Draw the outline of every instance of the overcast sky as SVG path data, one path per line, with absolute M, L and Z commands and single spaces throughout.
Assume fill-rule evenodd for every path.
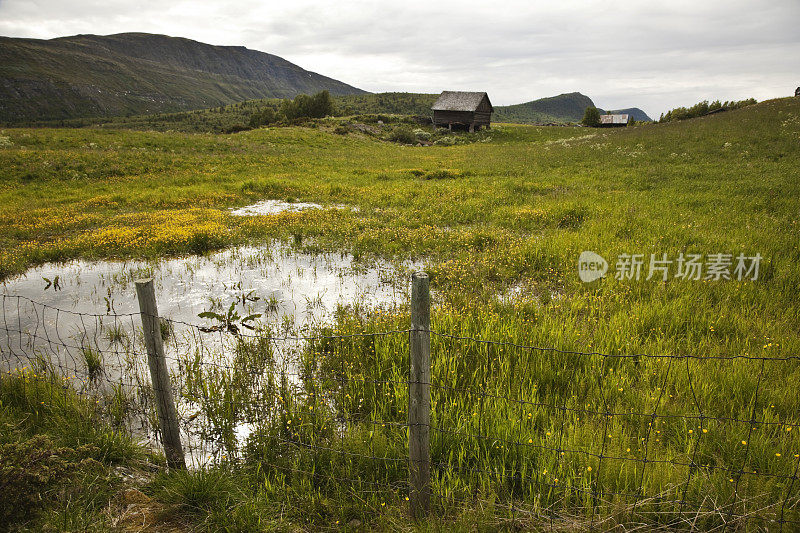
M 707 0 L 625 1 L 621 0 L 497 1 L 338 0 L 323 2 L 308 1 L 208 0 L 199 3 L 177 0 L 0 0 L 0 36 L 47 38 L 83 33 L 106 34 L 135 31 L 167 34 L 219 45 L 238 45 L 275 54 L 306 68 L 370 91 L 438 92 L 444 89 L 487 91 L 495 105 L 512 104 L 579 90 L 602 108 L 641 107 L 652 117 L 679 105 L 687 106 L 704 99 L 763 99 L 791 95 L 800 83 L 800 0 Z

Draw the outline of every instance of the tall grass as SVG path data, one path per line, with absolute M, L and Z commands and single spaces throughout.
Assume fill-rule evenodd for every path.
M 86 367 L 86 371 L 90 381 L 94 381 L 99 378 L 103 370 L 102 354 L 98 351 L 89 347 L 85 347 L 80 351 Z
M 104 424 L 99 417 L 101 409 L 97 401 L 78 394 L 65 377 L 57 375 L 45 369 L 6 371 L 0 375 L 0 447 L 0 486 L 3 492 L 3 503 L 0 507 L 0 528 L 7 530 L 102 530 L 110 528 L 112 520 L 109 513 L 122 480 L 116 467 L 126 467 L 130 473 L 136 470 L 136 464 L 147 456 L 146 452 L 125 433 Z
M 800 488 L 789 483 L 800 453 L 795 408 L 792 392 L 774 385 L 784 378 L 797 379 L 797 361 L 725 360 L 702 358 L 674 359 L 647 352 L 642 357 L 616 358 L 573 350 L 560 339 L 544 338 L 538 325 L 520 317 L 531 310 L 520 306 L 491 313 L 465 313 L 446 308 L 435 309 L 431 326 L 437 333 L 499 341 L 495 344 L 436 335 L 432 337 L 431 459 L 433 466 L 433 516 L 461 521 L 467 509 L 477 504 L 486 514 L 481 519 L 494 526 L 521 516 L 531 527 L 546 524 L 550 516 L 579 529 L 590 524 L 680 524 L 690 518 L 699 529 L 717 528 L 731 519 L 743 528 L 746 520 L 777 520 L 786 500 L 785 520 L 796 520 Z M 388 520 L 406 505 L 407 488 L 408 334 L 381 334 L 408 327 L 406 308 L 368 313 L 341 311 L 335 324 L 312 332 L 317 338 L 306 345 L 295 361 L 282 371 L 266 358 L 268 342 L 251 341 L 237 350 L 236 363 L 220 370 L 218 365 L 194 361 L 188 383 L 203 409 L 204 434 L 221 448 L 209 479 L 237 479 L 237 487 L 288 504 L 291 520 L 318 526 L 337 522 Z M 254 505 L 252 496 L 234 495 L 228 504 L 253 520 L 268 517 L 270 510 Z M 243 442 L 234 439 L 235 428 L 246 422 L 252 429 Z M 220 515 L 213 504 L 202 506 L 204 521 Z M 202 472 L 190 475 L 190 483 L 205 483 Z

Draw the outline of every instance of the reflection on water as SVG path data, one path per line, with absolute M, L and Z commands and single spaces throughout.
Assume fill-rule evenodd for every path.
M 407 291 L 407 273 L 414 265 L 396 265 L 378 261 L 368 267 L 354 264 L 352 257 L 345 254 L 297 254 L 281 244 L 266 248 L 247 246 L 230 249 L 210 255 L 153 261 L 92 261 L 78 260 L 60 264 L 47 264 L 33 268 L 22 275 L 8 279 L 3 283 L 2 292 L 8 295 L 19 295 L 67 311 L 95 314 L 122 314 L 138 312 L 133 280 L 143 277 L 154 277 L 159 313 L 164 318 L 202 324 L 197 315 L 204 311 L 225 312 L 234 301 L 239 314 L 261 313 L 265 323 L 276 325 L 289 322 L 299 327 L 328 319 L 338 304 L 375 306 L 397 303 Z M 29 326 L 36 317 L 20 317 L 24 326 Z M 58 288 L 51 284 L 58 276 Z
M 89 345 L 98 351 L 123 352 L 141 352 L 140 326 L 134 281 L 143 277 L 154 277 L 159 315 L 176 322 L 175 328 L 185 323 L 209 327 L 219 324 L 219 320 L 197 317 L 206 310 L 225 316 L 232 309 L 237 316 L 261 315 L 250 325 L 283 335 L 304 334 L 311 326 L 329 322 L 338 305 L 372 308 L 391 306 L 407 299 L 408 275 L 414 264 L 397 265 L 379 261 L 367 266 L 357 264 L 346 254 L 307 254 L 294 252 L 287 246 L 275 244 L 268 247 L 243 246 L 208 255 L 153 261 L 72 261 L 61 264 L 46 264 L 4 281 L 0 327 L 0 363 L 11 368 L 29 359 L 35 351 L 43 351 L 48 360 L 61 362 L 82 358 L 76 352 Z M 205 335 L 204 348 L 211 349 L 224 340 L 221 335 Z M 196 328 L 190 328 L 193 339 L 197 334 Z M 20 296 L 27 299 L 14 299 L 10 296 Z

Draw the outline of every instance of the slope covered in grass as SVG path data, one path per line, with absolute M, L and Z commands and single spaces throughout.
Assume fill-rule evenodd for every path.
M 680 124 L 637 127 L 621 131 L 503 126 L 492 132 L 488 142 L 448 147 L 404 147 L 357 135 L 341 136 L 313 128 L 273 128 L 228 135 L 199 135 L 120 131 L 33 129 L 4 130 L 0 157 L 5 170 L 2 193 L 3 271 L 7 274 L 42 259 L 86 255 L 150 255 L 183 249 L 179 239 L 159 248 L 157 235 L 149 236 L 138 249 L 129 248 L 123 240 L 108 243 L 96 238 L 101 233 L 123 228 L 164 224 L 174 212 L 190 219 L 215 221 L 212 242 L 235 242 L 252 235 L 287 235 L 286 225 L 271 225 L 274 219 L 244 220 L 229 217 L 222 208 L 261 198 L 291 198 L 330 203 L 351 203 L 362 208 L 358 213 L 320 212 L 292 216 L 292 222 L 326 246 L 343 246 L 357 251 L 390 255 L 427 257 L 433 267 L 439 258 L 458 251 L 461 238 L 495 232 L 478 250 L 494 272 L 492 283 L 503 285 L 529 276 L 536 265 L 524 266 L 494 253 L 512 238 L 547 252 L 549 266 L 568 275 L 580 248 L 591 247 L 609 256 L 636 245 L 641 254 L 661 248 L 675 253 L 692 247 L 727 248 L 761 254 L 778 264 L 793 257 L 795 131 L 797 101 L 787 98 Z M 784 283 L 791 292 L 791 271 L 765 266 L 772 274 L 758 292 L 769 292 L 770 283 Z M 453 169 L 457 179 L 419 181 L 417 170 Z M 424 228 L 433 233 L 421 242 L 410 238 Z M 409 238 L 383 238 L 384 232 L 397 230 Z M 357 241 L 348 240 L 354 226 L 364 230 Z M 689 285 L 694 292 L 708 286 L 702 284 Z M 779 299 L 792 294 L 776 290 Z
M 454 146 L 402 146 L 354 133 L 342 136 L 320 127 L 267 128 L 230 135 L 188 134 L 103 130 L 11 129 L 0 134 L 0 162 L 6 170 L 0 191 L 0 267 L 5 278 L 43 261 L 82 257 L 161 257 L 277 238 L 309 251 L 348 251 L 367 264 L 375 257 L 420 260 L 432 277 L 435 332 L 514 343 L 506 347 L 434 338 L 433 462 L 447 466 L 435 474 L 436 517 L 456 522 L 468 509 L 527 509 L 534 528 L 536 513 L 550 506 L 578 520 L 660 523 L 696 516 L 699 529 L 719 527 L 726 518 L 756 509 L 775 520 L 783 502 L 794 520 L 800 485 L 787 483 L 800 453 L 796 391 L 800 345 L 800 262 L 799 100 L 787 98 L 687 121 L 610 130 L 503 125 L 492 129 L 486 141 Z M 226 500 L 247 516 L 275 516 L 265 503 L 278 501 L 295 522 L 311 529 L 355 519 L 374 526 L 401 521 L 405 503 L 403 491 L 352 491 L 337 478 L 395 483 L 407 474 L 389 462 L 332 460 L 330 449 L 401 460 L 407 436 L 393 424 L 405 423 L 407 392 L 400 386 L 407 370 L 407 335 L 310 346 L 302 361 L 330 397 L 330 404 L 303 388 L 291 402 L 259 404 L 271 415 L 239 453 L 244 466 L 233 473 L 247 490 Z M 645 279 L 614 279 L 585 284 L 578 279 L 577 260 L 584 250 L 598 252 L 614 267 L 621 254 L 666 255 L 759 254 L 762 258 L 758 280 Z M 320 333 L 330 335 L 407 329 L 407 308 L 378 312 L 344 308 Z M 231 217 L 226 209 L 265 198 L 351 205 L 358 210 L 326 209 L 248 218 Z M 327 465 L 318 484 L 268 468 L 276 464 L 286 472 Z M 212 521 L 232 512 L 212 501 L 199 515 Z M 343 434 L 329 431 L 337 415 L 355 421 Z M 301 417 L 310 433 L 294 437 L 287 422 Z M 591 501 L 597 487 L 618 495 Z M 648 507 L 631 509 L 637 494 L 648 498 Z M 316 453 L 301 447 L 315 434 Z M 217 478 L 177 481 L 187 487 Z
M 566 122 L 579 122 L 582 118 L 586 108 L 595 105 L 590 98 L 578 92 L 574 92 L 514 105 L 498 107 L 495 108 L 496 113 L 494 120 L 501 122 L 529 123 Z
M 92 117 L 147 114 L 207 108 L 258 98 L 285 98 L 327 90 L 333 94 L 358 94 L 364 91 L 325 76 L 305 70 L 277 56 L 241 47 L 209 45 L 188 39 L 141 33 L 125 33 L 107 36 L 82 35 L 46 40 L 0 37 L 0 122 L 13 123 Z

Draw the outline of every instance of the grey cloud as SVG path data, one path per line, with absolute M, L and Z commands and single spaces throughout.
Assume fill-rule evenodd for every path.
M 702 98 L 766 98 L 790 93 L 800 80 L 800 33 L 795 29 L 800 16 L 800 3 L 795 0 L 722 0 L 661 2 L 610 0 L 602 2 L 567 0 L 558 3 L 535 1 L 494 3 L 461 1 L 430 2 L 344 1 L 333 3 L 304 0 L 278 3 L 253 0 L 232 0 L 217 3 L 175 2 L 75 2 L 52 0 L 0 0 L 0 34 L 41 37 L 91 32 L 148 31 L 182 36 L 216 44 L 241 45 L 279 55 L 310 69 L 373 91 L 397 90 L 434 92 L 446 88 L 470 88 L 488 90 L 497 104 L 509 104 L 579 89 L 604 107 L 642 106 L 652 116 L 678 105 L 689 105 Z

